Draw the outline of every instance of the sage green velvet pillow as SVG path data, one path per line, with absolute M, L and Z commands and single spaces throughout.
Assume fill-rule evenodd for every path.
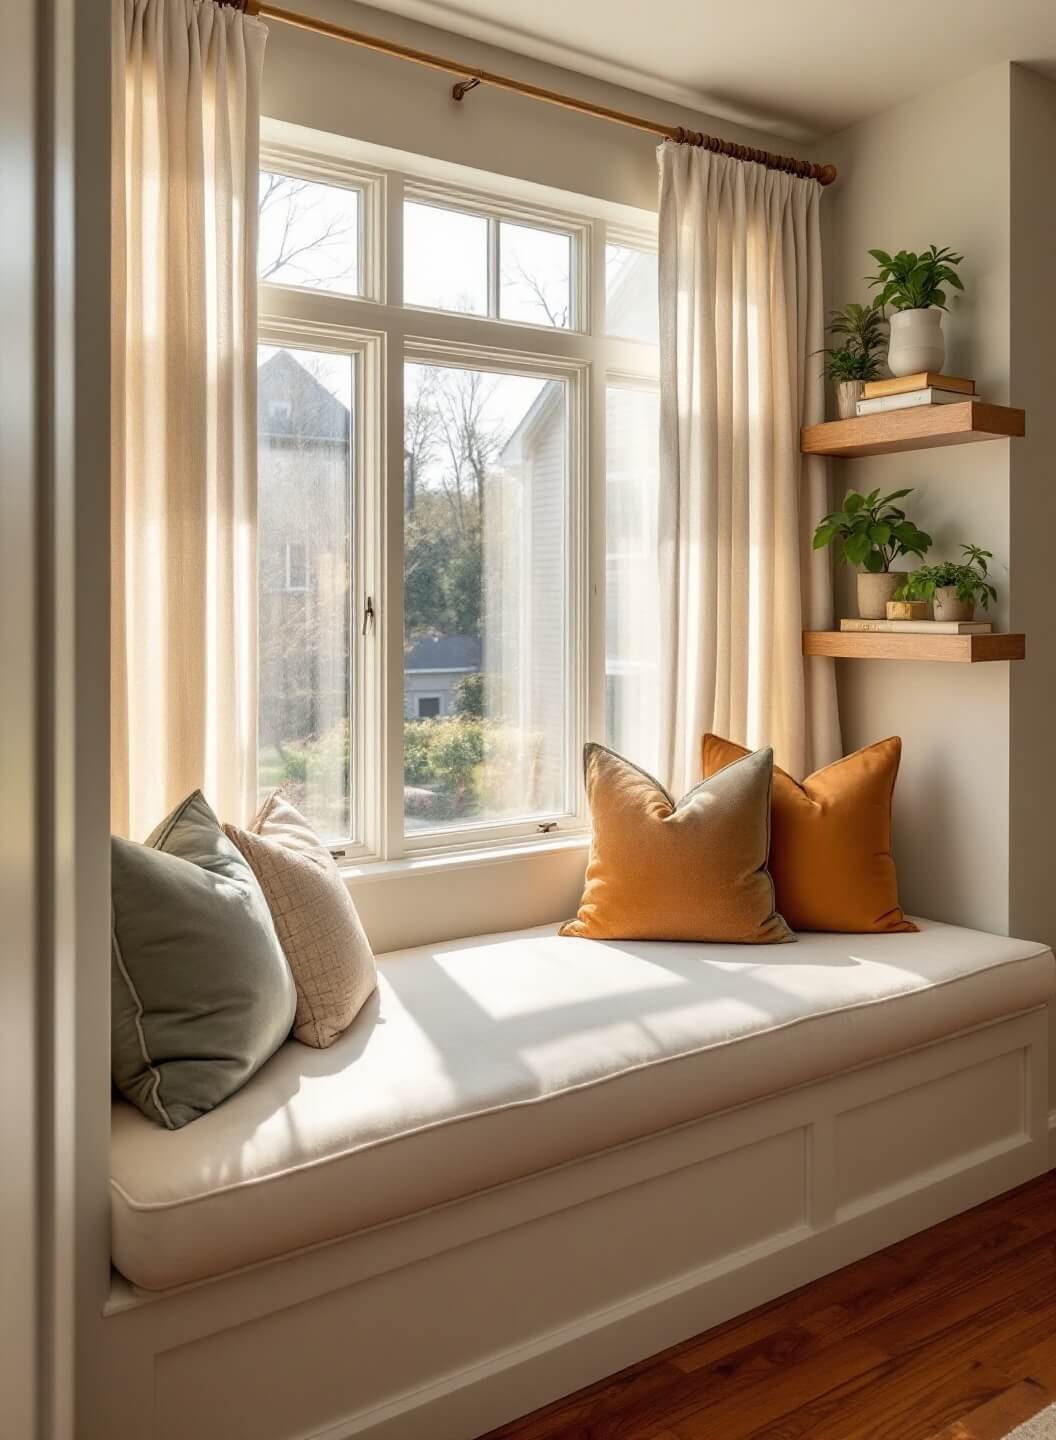
M 112 1074 L 117 1089 L 151 1119 L 174 1130 L 212 1109 L 240 1088 L 289 1036 L 296 1008 L 296 990 L 265 899 L 249 865 L 228 838 L 199 790 L 179 805 L 142 845 L 112 837 Z

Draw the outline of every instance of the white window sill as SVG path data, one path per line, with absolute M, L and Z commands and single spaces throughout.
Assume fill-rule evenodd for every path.
M 542 837 L 538 839 L 453 851 L 417 855 L 389 861 L 339 862 L 340 872 L 344 878 L 357 884 L 398 878 L 412 874 L 458 871 L 490 865 L 502 864 L 569 851 L 586 851 L 590 842 L 589 831 L 579 831 L 574 834 Z

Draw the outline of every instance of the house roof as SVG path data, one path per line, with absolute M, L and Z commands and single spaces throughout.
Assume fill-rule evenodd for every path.
M 505 462 L 514 459 L 519 449 L 530 445 L 533 437 L 564 400 L 564 387 L 560 381 L 548 381 L 543 386 L 502 447 L 499 458 Z
M 350 431 L 350 411 L 305 366 L 286 350 L 279 350 L 257 369 L 259 433 L 266 438 L 293 438 L 299 441 L 322 441 L 347 443 Z
M 470 635 L 457 635 L 431 634 L 418 639 L 404 658 L 404 671 L 463 670 L 467 672 L 480 671 L 482 649 L 480 637 Z

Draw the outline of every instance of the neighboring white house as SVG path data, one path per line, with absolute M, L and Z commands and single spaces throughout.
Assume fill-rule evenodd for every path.
M 424 636 L 415 642 L 405 656 L 404 714 L 407 719 L 438 718 L 456 713 L 458 684 L 467 676 L 479 673 L 481 666 L 481 641 L 477 636 L 436 634 Z
M 506 771 L 511 806 L 525 806 L 544 813 L 562 809 L 564 804 L 567 650 L 569 635 L 566 595 L 568 517 L 565 388 L 560 381 L 546 383 L 505 444 L 487 490 L 484 513 L 484 637 L 485 709 L 488 716 L 504 723 L 511 742 L 515 736 L 520 753 Z

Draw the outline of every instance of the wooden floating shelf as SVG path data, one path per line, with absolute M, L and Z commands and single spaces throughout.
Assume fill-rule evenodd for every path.
M 802 453 L 847 458 L 886 454 L 1012 437 L 1022 437 L 1025 432 L 1025 413 L 1022 409 L 988 404 L 975 399 L 962 402 L 914 407 L 805 427 L 801 431 Z
M 804 631 L 803 636 L 803 655 L 837 658 L 887 660 L 916 660 L 963 663 L 1019 660 L 1025 657 L 1025 635 L 1004 633 L 974 634 L 939 634 L 876 632 Z

